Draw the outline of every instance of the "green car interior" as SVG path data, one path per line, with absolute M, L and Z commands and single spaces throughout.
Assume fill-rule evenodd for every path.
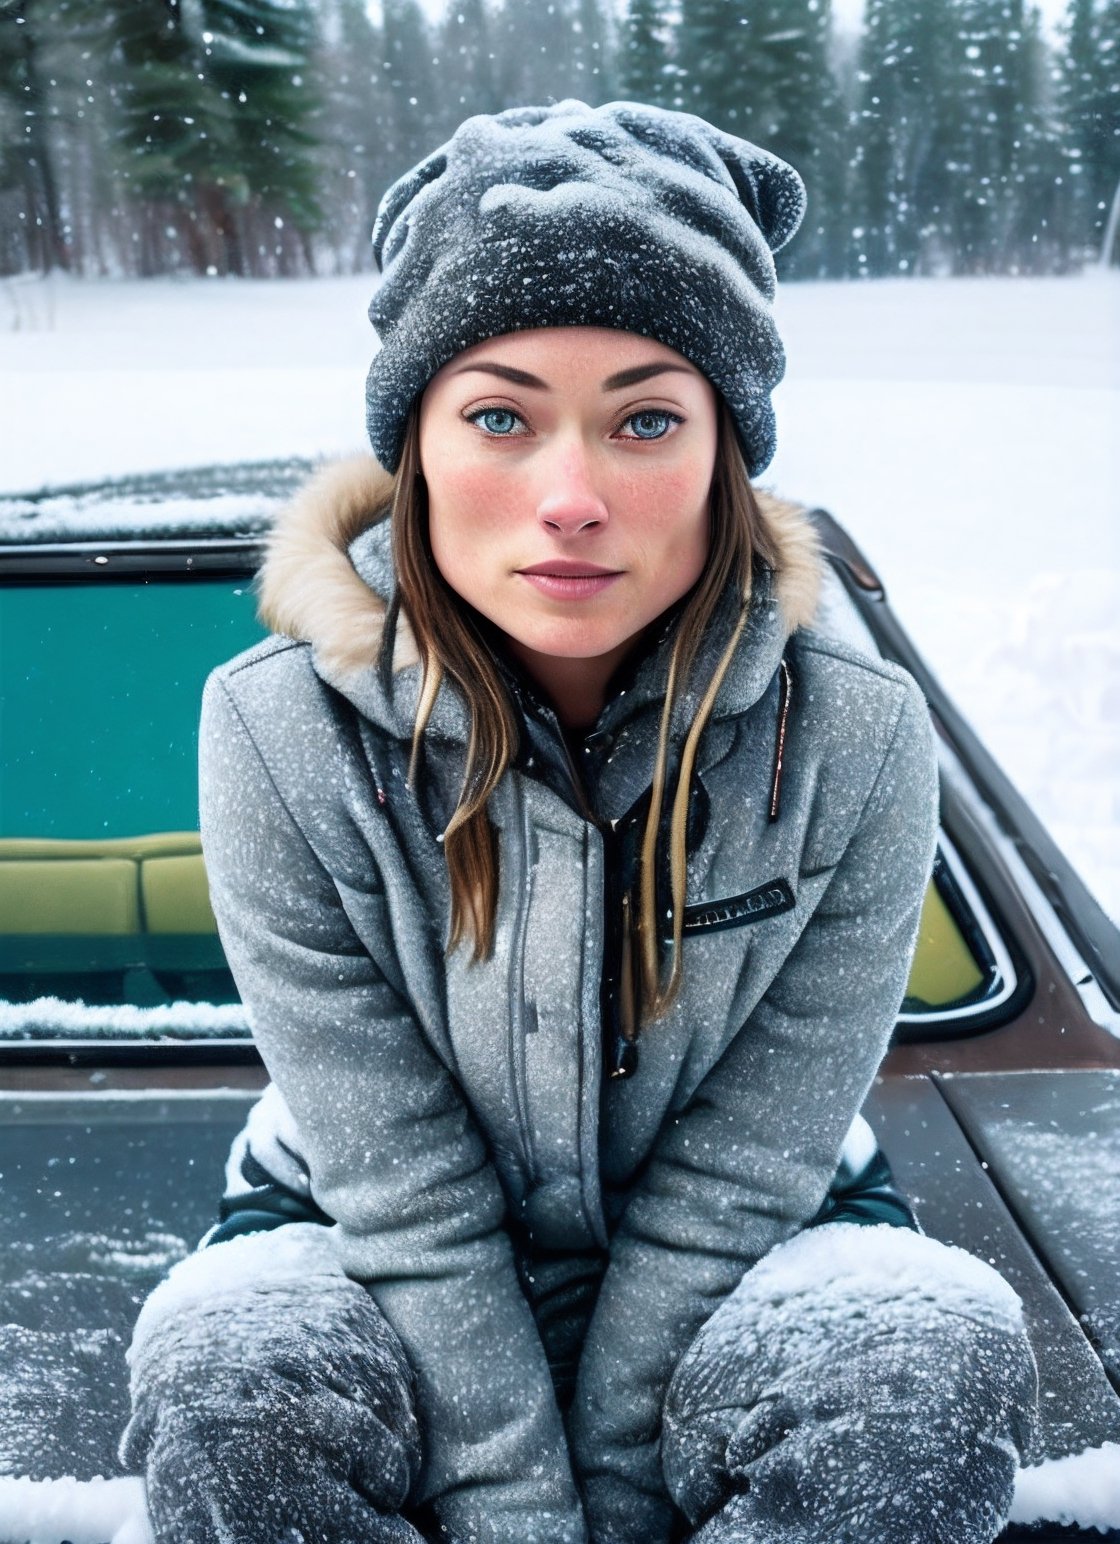
M 0 587 L 0 641 L 5 681 L 0 736 L 19 751 L 0 760 L 0 998 L 14 1005 L 49 996 L 92 1004 L 236 1003 L 238 997 L 224 960 L 209 901 L 197 825 L 197 721 L 203 682 L 212 667 L 263 637 L 249 579 L 148 578 L 144 582 L 44 583 Z M 958 859 L 948 863 L 944 837 L 923 907 L 919 943 L 901 1016 L 935 1034 L 942 1019 L 960 1034 L 970 1011 L 988 1008 L 1001 984 L 989 919 L 979 919 Z

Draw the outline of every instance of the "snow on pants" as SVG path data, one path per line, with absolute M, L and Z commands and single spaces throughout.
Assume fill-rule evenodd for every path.
M 662 1410 L 661 1457 L 666 1486 L 677 1508 L 672 1544 L 989 1544 L 1009 1512 L 1016 1470 L 1035 1439 L 1038 1377 L 1016 1295 L 995 1271 L 970 1255 L 904 1228 L 836 1222 L 807 1229 L 762 1259 L 708 1318 L 673 1370 Z M 298 1224 L 212 1246 L 179 1265 L 148 1301 L 132 1343 L 134 1415 L 124 1447 L 126 1466 L 145 1473 L 155 1544 L 267 1544 L 301 1536 L 318 1544 L 391 1544 L 440 1534 L 413 1531 L 403 1475 L 367 1506 L 381 1479 L 383 1441 L 398 1442 L 414 1476 L 421 1461 L 412 1395 L 397 1340 L 370 1299 L 343 1278 L 318 1224 Z M 350 1423 L 329 1422 L 334 1447 L 311 1439 L 322 1423 L 293 1432 L 292 1382 L 319 1405 L 345 1387 Z M 351 1472 L 358 1451 L 368 1471 L 359 1496 L 338 1480 Z M 653 1544 L 637 1530 L 632 1544 Z
M 1016 1294 L 993 1269 L 967 1253 L 902 1227 L 833 1223 L 806 1230 L 765 1257 L 713 1313 L 677 1364 L 663 1405 L 662 1468 L 674 1503 L 689 1520 L 689 1544 L 991 1544 L 1007 1519 L 1020 1456 L 1034 1439 L 1037 1423 L 1037 1371 Z

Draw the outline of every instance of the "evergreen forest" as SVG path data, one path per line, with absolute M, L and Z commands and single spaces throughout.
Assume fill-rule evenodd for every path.
M 803 228 L 778 261 L 783 278 L 1060 273 L 1120 258 L 1116 227 L 1120 173 L 1120 0 L 1070 0 L 1063 22 L 1049 32 L 1030 0 L 866 0 L 859 28 L 840 28 L 828 0 L 451 0 L 436 22 L 411 0 L 233 0 L 0 0 L 0 275 L 64 270 L 82 276 L 194 274 L 261 276 L 350 273 L 372 267 L 369 239 L 378 199 L 391 181 L 447 138 L 466 115 L 575 96 L 592 105 L 625 98 L 693 112 L 792 161 L 806 179 L 811 201 Z

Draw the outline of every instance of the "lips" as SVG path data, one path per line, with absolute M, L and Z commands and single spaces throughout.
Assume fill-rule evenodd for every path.
M 552 559 L 541 563 L 524 567 L 517 572 L 527 575 L 540 575 L 573 578 L 599 577 L 609 575 L 617 575 L 620 571 L 574 560 Z
M 553 559 L 517 570 L 518 575 L 541 594 L 555 600 L 576 601 L 592 598 L 611 586 L 622 576 L 622 572 L 575 560 Z

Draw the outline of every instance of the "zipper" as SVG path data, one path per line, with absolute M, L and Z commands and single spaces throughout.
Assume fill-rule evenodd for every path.
M 631 1077 L 638 1069 L 637 1016 L 631 917 L 633 874 L 622 874 L 626 850 L 626 832 L 620 832 L 621 819 L 600 820 L 590 806 L 583 780 L 553 709 L 541 705 L 540 713 L 546 718 L 562 750 L 563 761 L 580 815 L 603 837 L 604 949 L 600 996 L 600 1037 L 607 1080 Z
M 604 1059 L 608 1079 L 628 1078 L 638 1070 L 638 1054 L 632 930 L 632 874 L 624 873 L 626 838 L 620 831 L 621 820 L 611 820 L 603 830 L 604 902 L 604 954 L 602 974 L 601 1008 Z
M 589 824 L 601 829 L 601 823 L 590 806 L 582 777 L 572 756 L 567 740 L 554 714 L 551 714 L 557 735 L 563 750 L 564 758 L 570 781 L 582 816 Z
M 511 944 L 509 971 L 509 1040 L 511 1079 L 514 1106 L 523 1149 L 527 1182 L 531 1188 L 537 1177 L 536 1150 L 530 1123 L 526 1058 L 526 1035 L 536 1031 L 535 1010 L 530 1008 L 525 999 L 525 948 L 537 851 L 536 839 L 529 820 L 525 801 L 519 791 L 516 796 L 520 839 L 516 846 L 519 857 L 516 872 L 509 877 L 516 884 L 517 908 L 514 932 Z

